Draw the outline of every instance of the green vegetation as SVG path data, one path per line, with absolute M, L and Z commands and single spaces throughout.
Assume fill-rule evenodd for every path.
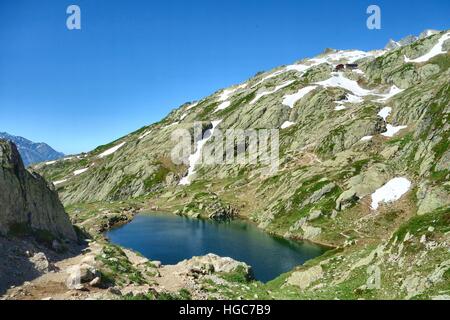
M 99 154 L 100 154 L 105 151 L 112 148 L 113 147 L 117 144 L 122 140 L 128 136 L 124 136 L 110 143 L 103 145 L 99 146 L 91 152 L 96 155 Z
M 178 294 L 162 293 L 161 293 L 157 296 L 157 300 L 191 300 L 192 298 L 191 293 L 186 289 L 181 289 Z
M 407 133 L 406 135 L 398 137 L 395 137 L 387 141 L 386 144 L 391 145 L 399 145 L 402 150 L 405 146 L 414 141 L 414 134 L 412 133 Z
M 220 102 L 213 102 L 208 104 L 204 103 L 203 102 L 202 106 L 198 106 L 199 108 L 203 108 L 201 113 L 202 114 L 198 115 L 198 120 L 205 121 L 210 121 L 210 117 L 209 115 L 213 113 L 217 108 L 220 104 Z M 203 105 L 207 105 L 204 107 Z
M 166 178 L 167 175 L 169 174 L 170 170 L 162 166 L 159 166 L 158 170 L 154 173 L 153 172 L 152 176 L 144 180 L 144 186 L 146 190 L 150 190 L 155 186 L 164 182 Z
M 237 108 L 241 108 L 246 105 L 247 105 L 254 99 L 256 95 L 256 91 L 252 91 L 251 93 L 238 98 L 238 99 L 233 101 L 229 107 L 223 110 L 221 110 L 216 114 L 221 117 L 226 117 L 226 116 L 231 114 L 236 111 Z
M 126 283 L 130 281 L 138 285 L 144 284 L 145 282 L 144 278 L 140 271 L 136 269 L 128 259 L 126 255 L 120 247 L 111 244 L 107 244 L 104 248 L 102 253 L 96 257 L 97 260 L 103 263 L 104 267 L 101 271 L 104 277 L 115 284 L 121 284 Z
M 442 54 L 444 55 L 439 55 L 435 57 L 430 60 L 430 63 L 435 64 L 439 66 L 441 72 L 446 72 L 450 67 L 450 55 L 448 54 Z
M 444 112 L 445 108 L 447 108 L 450 103 L 450 84 L 446 82 L 446 84 L 442 86 L 436 94 L 435 97 L 426 110 L 426 117 L 428 121 L 426 129 L 422 131 L 422 133 L 420 136 L 421 140 L 426 140 L 432 130 L 438 130 L 443 125 L 443 120 L 447 119 L 448 124 L 449 115 Z M 447 139 L 443 139 L 448 141 L 448 129 L 447 132 Z M 442 150 L 439 147 L 438 150 Z
M 227 281 L 231 282 L 244 283 L 248 283 L 251 279 L 248 274 L 246 270 L 243 266 L 238 266 L 233 272 L 220 274 L 221 277 Z
M 122 190 L 131 184 L 137 179 L 137 175 L 124 175 L 119 183 L 118 182 L 110 192 L 111 197 L 114 199 L 116 199 L 120 197 L 121 193 L 123 193 L 124 190 Z
M 178 294 L 171 293 L 165 292 L 160 293 L 150 292 L 146 294 L 132 295 L 131 294 L 124 296 L 124 300 L 146 300 L 144 301 L 151 300 L 169 301 L 178 300 L 191 300 L 192 298 L 191 293 L 186 289 L 181 289 Z
M 395 232 L 393 238 L 403 239 L 408 232 L 414 235 L 418 235 L 429 232 L 428 230 L 431 226 L 433 229 L 432 233 L 443 233 L 450 232 L 450 207 L 446 207 L 441 209 L 440 209 L 422 216 L 417 216 L 412 218 Z
M 9 233 L 8 235 L 12 237 L 22 237 L 30 235 L 32 232 L 32 230 L 30 226 L 26 223 L 14 223 L 9 226 Z
M 323 175 L 316 175 L 303 182 L 303 183 L 285 203 L 279 202 L 276 207 L 277 211 L 275 218 L 271 223 L 268 230 L 277 234 L 283 234 L 287 231 L 298 221 L 302 218 L 307 216 L 313 209 L 319 209 L 326 214 L 331 213 L 335 207 L 336 200 L 342 191 L 336 184 L 331 189 L 331 190 L 325 193 L 318 199 L 315 202 L 307 201 L 314 193 L 320 190 L 324 187 L 333 183 L 329 180 L 325 179 Z
M 38 242 L 50 248 L 51 248 L 54 240 L 58 240 L 59 238 L 47 230 L 35 229 L 31 228 L 28 223 L 13 223 L 9 228 L 8 236 L 13 237 L 21 238 L 26 237 L 32 237 Z

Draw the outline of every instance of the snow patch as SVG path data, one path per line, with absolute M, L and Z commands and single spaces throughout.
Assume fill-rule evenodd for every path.
M 250 102 L 250 104 L 254 104 L 260 99 L 265 96 L 270 95 L 288 86 L 294 82 L 294 80 L 291 80 L 275 87 L 273 90 L 260 93 Z
M 258 82 L 251 87 L 254 88 L 256 87 L 267 80 L 268 80 L 277 76 L 287 71 L 285 70 L 279 70 L 275 72 L 271 74 L 270 74 L 262 79 Z
M 446 52 L 443 48 L 443 44 L 448 40 L 450 40 L 450 32 L 445 34 L 439 39 L 439 40 L 437 44 L 426 54 L 418 58 L 414 59 L 410 59 L 405 55 L 404 59 L 406 63 L 411 63 L 409 62 L 417 63 L 421 63 L 429 61 L 431 59 L 436 56 L 441 54 L 445 54 Z
M 205 132 L 203 138 L 199 141 L 197 141 L 196 146 L 196 150 L 193 154 L 189 156 L 189 167 L 187 176 L 184 177 L 180 180 L 179 185 L 188 185 L 192 182 L 190 180 L 191 176 L 195 174 L 195 167 L 198 162 L 201 158 L 204 145 L 213 137 L 215 129 L 222 121 L 223 120 L 219 120 L 217 121 L 212 121 L 212 129 Z
M 223 110 L 227 108 L 231 105 L 231 102 L 229 101 L 224 101 L 226 102 L 222 102 L 217 108 L 214 112 L 215 113 L 221 110 Z
M 53 183 L 55 186 L 63 183 L 67 181 L 67 179 L 63 179 L 63 180 L 54 181 Z
M 290 127 L 296 124 L 293 122 L 288 121 L 284 122 L 281 126 L 281 129 L 285 129 Z
M 98 158 L 103 158 L 112 154 L 119 150 L 122 147 L 127 143 L 125 142 L 120 143 L 120 144 L 105 151 L 98 156 Z
M 411 182 L 405 178 L 401 177 L 399 178 L 395 178 L 391 180 L 382 187 L 375 191 L 372 195 L 372 202 L 371 207 L 373 210 L 377 210 L 380 203 L 390 203 L 399 200 L 402 196 L 408 192 L 411 186 Z
M 360 103 L 364 101 L 364 99 L 358 96 L 351 94 L 347 94 L 345 100 L 337 101 L 334 102 L 339 105 L 337 106 L 336 106 L 335 110 L 338 111 L 346 109 L 347 108 L 343 105 L 346 103 L 351 103 L 355 104 Z
M 383 110 L 382 108 L 378 114 L 378 116 L 380 116 L 386 123 L 387 119 L 391 113 L 392 112 L 392 108 L 390 107 L 384 107 Z
M 397 87 L 398 86 L 393 85 L 390 90 L 389 93 L 385 94 L 381 94 L 378 96 L 382 97 L 376 101 L 383 102 L 384 102 L 388 100 L 398 94 L 404 91 L 404 90 Z
M 73 175 L 76 176 L 81 174 L 87 171 L 89 168 L 82 168 L 84 169 L 80 169 L 73 172 Z
M 313 58 L 308 60 L 309 65 L 302 64 L 298 64 L 288 65 L 285 69 L 286 73 L 288 71 L 295 71 L 299 72 L 303 74 L 305 73 L 312 68 L 319 65 L 330 62 L 325 58 Z
M 46 162 L 45 165 L 52 165 L 56 163 L 58 161 L 48 161 L 50 162 Z
M 350 103 L 360 103 L 364 101 L 364 99 L 358 96 L 350 94 L 348 94 L 347 97 L 346 101 Z
M 286 66 L 283 70 L 279 70 L 265 77 L 254 85 L 251 87 L 254 88 L 256 87 L 267 80 L 275 77 L 284 73 L 291 71 L 295 71 L 303 74 L 304 73 L 308 71 L 310 69 L 316 66 L 327 62 L 325 59 L 310 59 L 309 62 L 313 62 L 309 65 L 301 64 L 294 64 Z
M 389 124 L 387 124 L 386 129 L 387 127 L 387 131 L 381 134 L 386 137 L 392 137 L 398 133 L 400 131 L 407 128 L 407 126 L 398 126 L 396 127 Z
M 332 77 L 324 81 L 315 84 L 320 85 L 324 87 L 340 87 L 351 92 L 355 95 L 360 97 L 362 96 L 366 96 L 373 93 L 369 90 L 367 90 L 360 87 L 356 81 L 347 78 L 341 73 L 333 73 Z
M 192 104 L 186 108 L 186 111 L 188 111 L 196 107 L 199 103 L 200 102 L 196 102 Z
M 254 85 L 253 84 L 252 88 L 256 87 L 267 80 L 273 78 L 286 72 L 292 71 L 296 71 L 302 73 L 302 74 L 306 72 L 310 69 L 314 67 L 325 63 L 329 64 L 333 64 L 340 61 L 345 60 L 350 64 L 351 64 L 360 59 L 370 57 L 376 57 L 380 55 L 385 52 L 379 53 L 375 52 L 367 52 L 356 50 L 352 50 L 348 51 L 339 51 L 335 53 L 328 54 L 321 57 L 316 58 L 312 58 L 306 61 L 310 65 L 299 63 L 301 64 L 294 64 L 286 66 L 285 68 L 272 73 L 262 79 Z M 360 70 L 355 70 L 355 72 L 361 74 L 365 74 Z
M 308 70 L 314 66 L 318 65 L 316 64 L 312 64 L 314 65 L 309 66 L 302 64 L 294 64 L 286 67 L 286 71 L 294 71 L 302 73 L 306 72 Z
M 337 62 L 345 60 L 347 63 L 351 64 L 357 61 L 358 60 L 369 57 L 374 56 L 374 54 L 370 52 L 368 52 L 357 50 L 352 50 L 348 51 L 340 51 L 333 53 L 327 54 L 320 58 L 316 58 L 309 60 L 320 64 L 323 63 L 330 63 Z
M 223 110 L 227 108 L 231 105 L 231 102 L 229 100 L 233 94 L 239 90 L 244 89 L 247 87 L 247 83 L 245 83 L 233 89 L 227 89 L 223 91 L 218 100 L 220 102 L 222 102 L 217 108 L 214 112 L 215 113 L 221 110 Z
M 366 136 L 362 138 L 361 137 L 361 141 L 371 141 L 373 137 L 374 136 Z
M 162 127 L 162 129 L 170 128 L 171 127 L 175 126 L 179 124 L 179 121 L 175 121 L 177 122 L 174 122 L 166 126 Z
M 282 103 L 287 106 L 291 108 L 291 109 L 294 108 L 295 103 L 300 100 L 305 96 L 312 91 L 318 87 L 316 86 L 309 86 L 299 90 L 297 93 L 290 95 L 286 95 L 284 98 Z
M 141 135 L 138 139 L 139 140 L 141 140 L 151 133 L 151 130 L 148 130 L 148 131 Z
M 233 93 L 237 91 L 237 88 L 233 89 L 225 89 L 219 97 L 218 101 L 219 100 L 221 102 L 228 100 Z
M 387 131 L 383 133 L 382 132 L 382 136 L 388 137 L 392 137 L 398 133 L 400 131 L 407 128 L 407 126 L 394 126 L 390 124 L 387 124 L 387 119 L 390 115 L 393 109 L 389 107 L 385 107 L 379 111 L 378 116 L 380 116 L 385 122 Z

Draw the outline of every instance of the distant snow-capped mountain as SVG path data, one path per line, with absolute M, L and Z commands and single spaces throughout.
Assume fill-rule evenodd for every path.
M 8 140 L 14 143 L 17 147 L 25 165 L 26 166 L 36 163 L 55 160 L 62 158 L 64 154 L 55 150 L 45 143 L 36 143 L 22 137 L 14 136 L 4 132 L 0 132 L 0 139 Z

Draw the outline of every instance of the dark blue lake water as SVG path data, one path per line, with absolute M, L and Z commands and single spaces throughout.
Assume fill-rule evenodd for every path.
M 244 262 L 252 266 L 253 272 L 256 279 L 265 282 L 269 281 L 303 263 L 324 253 L 327 249 L 310 243 L 291 241 L 269 235 L 251 224 L 243 221 L 219 222 L 207 220 L 192 219 L 164 213 L 140 214 L 131 223 L 109 231 L 107 235 L 111 242 L 139 252 L 151 260 L 158 260 L 165 264 L 175 264 L 185 259 L 212 253 Z

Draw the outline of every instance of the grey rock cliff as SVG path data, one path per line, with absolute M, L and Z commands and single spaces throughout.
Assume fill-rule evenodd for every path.
M 16 146 L 12 143 L 4 140 L 0 140 L 0 235 L 4 236 L 19 231 L 42 231 L 49 233 L 56 238 L 75 240 L 77 237 L 68 217 L 59 199 L 57 194 L 49 184 L 38 174 L 29 172 L 25 168 Z

